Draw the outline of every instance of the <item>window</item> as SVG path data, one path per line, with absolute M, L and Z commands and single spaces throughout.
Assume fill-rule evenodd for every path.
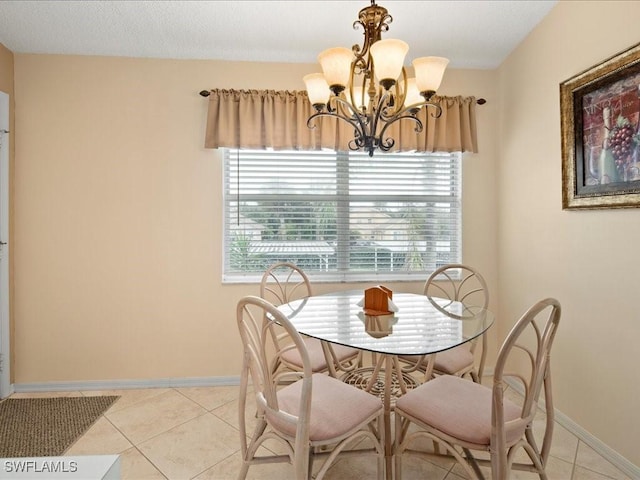
M 242 150 L 225 150 L 224 157 L 224 281 L 250 281 L 258 279 L 267 266 L 277 261 L 290 261 L 300 266 L 316 281 L 383 281 L 425 279 L 435 268 L 448 263 L 459 263 L 461 255 L 461 153 L 414 154 L 377 154 L 372 157 L 359 152 Z

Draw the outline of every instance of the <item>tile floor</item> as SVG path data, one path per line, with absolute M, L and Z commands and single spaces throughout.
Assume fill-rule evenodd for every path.
M 216 387 L 167 388 L 46 393 L 15 393 L 12 398 L 43 396 L 119 395 L 120 399 L 67 451 L 66 455 L 121 454 L 122 480 L 168 479 L 235 480 L 240 464 L 237 409 L 238 386 L 220 386 Z M 561 426 L 556 425 L 550 460 L 547 472 L 550 480 L 631 480 Z M 414 457 L 405 459 L 403 466 L 403 479 L 457 480 L 464 478 L 459 467 L 450 462 L 431 463 Z M 370 457 L 341 459 L 328 471 L 327 480 L 361 480 L 375 478 L 375 464 Z M 251 466 L 247 479 L 282 480 L 293 477 L 292 468 L 287 464 Z M 515 471 L 512 475 L 513 480 L 537 479 L 537 475 Z

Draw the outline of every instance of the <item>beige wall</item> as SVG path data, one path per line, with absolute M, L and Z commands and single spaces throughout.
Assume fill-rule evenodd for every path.
M 256 285 L 221 285 L 221 164 L 218 152 L 202 148 L 206 102 L 196 93 L 205 87 L 301 89 L 301 76 L 317 68 L 312 66 L 33 55 L 15 54 L 15 161 L 13 189 L 13 268 L 14 371 L 15 383 L 225 376 L 238 375 L 240 358 L 234 315 L 235 302 L 241 295 L 258 293 Z M 496 72 L 448 70 L 440 93 L 484 96 L 489 103 L 478 108 L 480 153 L 464 159 L 464 260 L 486 273 L 499 322 L 491 333 L 493 349 L 515 320 L 531 304 L 544 296 L 558 297 L 565 307 L 552 363 L 557 407 L 580 425 L 635 463 L 640 464 L 636 440 L 640 427 L 636 406 L 640 391 L 634 351 L 640 340 L 637 299 L 639 210 L 569 212 L 561 210 L 559 82 L 636 43 L 639 2 L 567 2 L 561 2 Z M 0 47 L 0 89 L 13 88 L 13 57 Z M 420 291 L 421 284 L 391 285 L 396 290 Z M 322 284 L 315 289 L 320 292 L 348 286 Z
M 640 209 L 566 212 L 561 209 L 561 145 L 559 99 L 559 84 L 572 76 L 637 43 L 640 2 L 587 2 L 561 1 L 499 69 L 501 100 L 499 143 L 500 147 L 499 188 L 499 280 L 501 328 L 499 334 L 502 339 L 512 322 L 534 301 L 547 296 L 557 297 L 563 305 L 563 314 L 553 357 L 553 379 L 557 409 L 638 466 L 640 461 L 637 437 L 640 432 L 640 417 L 637 412 L 640 389 L 637 348 L 640 343 L 640 312 L 638 308 L 640 219 Z
M 235 303 L 243 294 L 258 294 L 257 285 L 222 285 L 221 280 L 221 160 L 217 151 L 203 149 L 207 101 L 197 94 L 204 88 L 303 89 L 301 78 L 316 66 L 15 54 L 16 106 L 16 139 L 19 156 L 15 173 L 15 383 L 225 376 L 238 376 L 240 367 L 240 347 L 235 322 Z M 497 113 L 495 71 L 449 71 L 441 93 L 482 96 L 490 102 L 478 109 L 480 154 L 470 155 L 464 160 L 464 259 L 484 271 L 493 290 L 497 284 L 496 261 L 495 125 Z M 421 291 L 421 283 L 390 285 L 397 290 Z M 316 292 L 351 287 L 346 285 L 317 285 Z
M 0 91 L 9 94 L 9 127 L 10 133 L 9 140 L 9 182 L 10 198 L 12 198 L 13 182 L 13 175 L 15 159 L 15 144 L 14 121 L 15 117 L 14 98 L 14 54 L 0 43 Z M 10 286 L 9 293 L 10 303 L 12 303 L 13 289 L 13 251 L 10 249 L 9 278 Z M 13 206 L 11 202 L 9 206 L 10 210 L 9 221 L 10 245 L 13 239 L 12 233 L 13 229 Z M 13 363 L 14 351 L 13 334 L 11 334 L 10 342 L 11 356 L 11 363 Z M 13 332 L 12 312 L 10 310 L 10 332 Z M 10 370 L 10 381 L 14 381 L 14 372 Z

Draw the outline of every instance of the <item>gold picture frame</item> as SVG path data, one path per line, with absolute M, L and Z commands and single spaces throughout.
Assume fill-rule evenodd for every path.
M 640 207 L 640 43 L 616 55 L 561 83 L 560 92 L 562 146 L 562 209 L 595 209 Z

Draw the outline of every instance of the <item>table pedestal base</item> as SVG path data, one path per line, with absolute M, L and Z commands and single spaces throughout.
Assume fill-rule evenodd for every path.
M 342 375 L 340 379 L 344 382 L 377 396 L 384 401 L 385 392 L 385 388 L 389 388 L 387 393 L 390 397 L 391 403 L 394 404 L 395 400 L 405 393 L 406 390 L 415 388 L 419 385 L 418 381 L 406 373 L 402 373 L 402 383 L 400 380 L 397 370 L 393 369 L 391 377 L 391 385 L 385 386 L 385 370 L 374 367 L 361 367 Z
M 397 356 L 391 355 L 382 355 L 375 361 L 375 366 L 358 368 L 341 376 L 342 381 L 357 387 L 379 397 L 382 401 L 384 406 L 385 467 L 385 478 L 389 480 L 393 479 L 392 468 L 393 446 L 393 439 L 391 431 L 391 412 L 395 404 L 395 400 L 404 394 L 407 390 L 418 386 L 419 382 L 409 375 L 403 372 Z

